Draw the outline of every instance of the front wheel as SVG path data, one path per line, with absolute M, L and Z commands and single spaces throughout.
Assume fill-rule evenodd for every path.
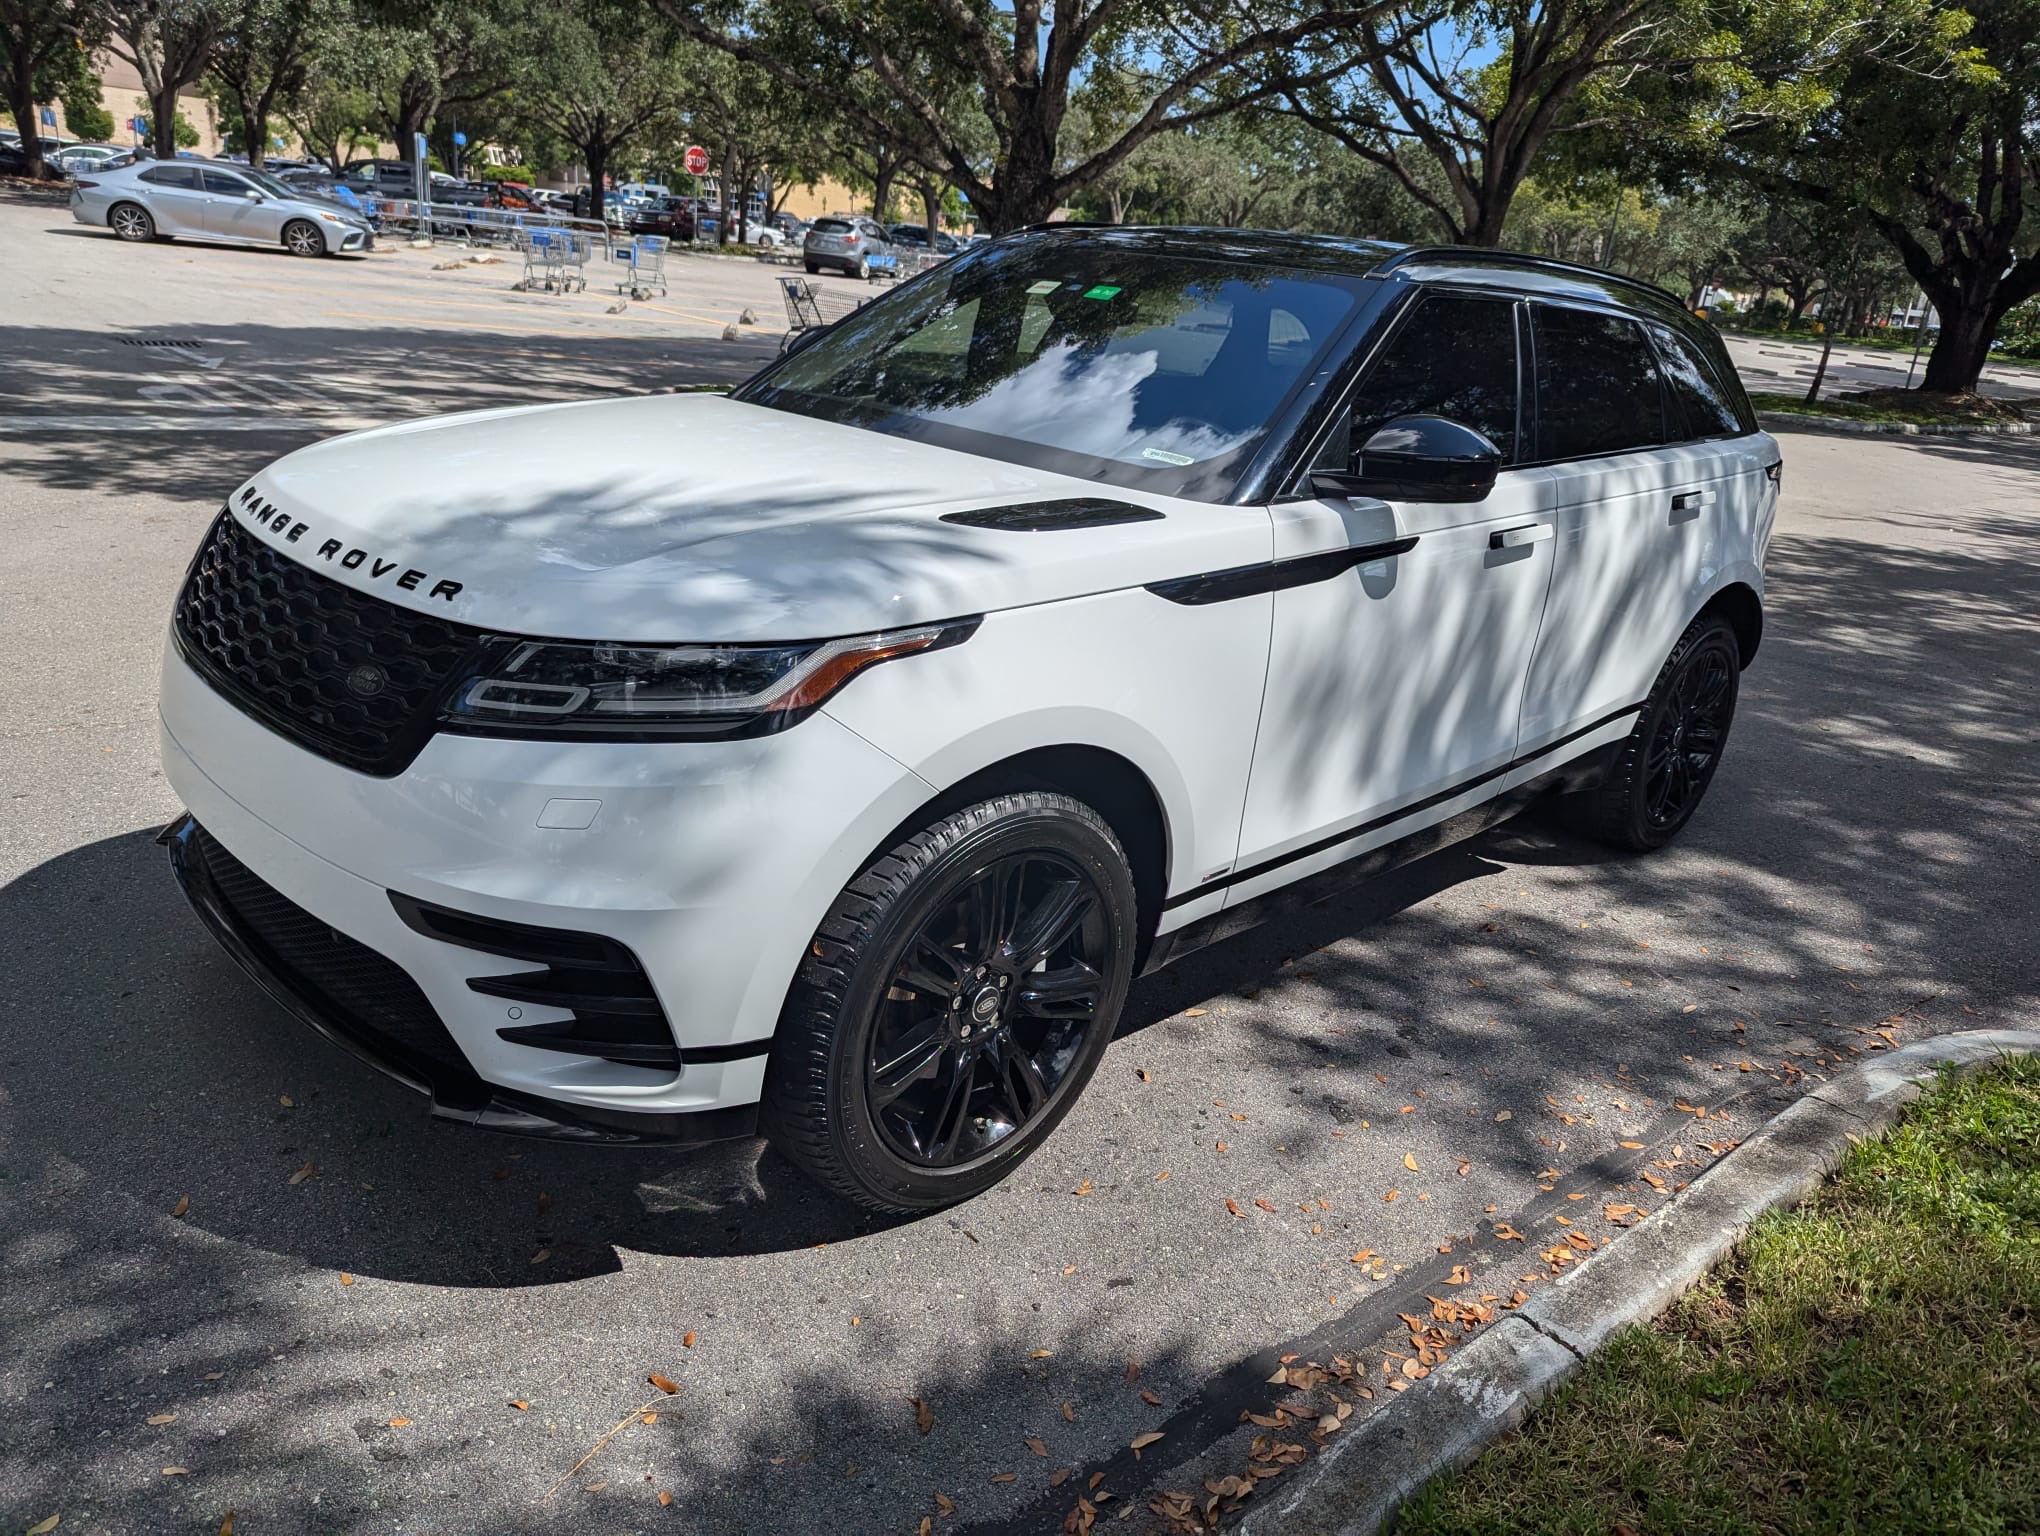
M 840 895 L 811 942 L 783 1009 L 766 1081 L 762 1125 L 777 1148 L 818 1182 L 851 1202 L 887 1214 L 925 1213 L 992 1188 L 1035 1150 L 1069 1111 L 1106 1050 L 1130 983 L 1138 920 L 1132 876 L 1118 840 L 1095 810 L 1064 795 L 1029 791 L 1000 796 L 944 817 L 875 859 Z
M 1644 853 L 1666 845 L 1695 813 L 1718 768 L 1730 731 L 1739 694 L 1740 649 L 1731 625 L 1719 615 L 1702 614 L 1691 623 L 1665 661 L 1630 736 L 1619 747 L 1607 779 L 1597 788 L 1565 797 L 1561 804 L 1566 819 L 1577 831 L 1613 847 Z
M 108 224 L 117 237 L 130 242 L 145 242 L 155 238 L 156 230 L 152 217 L 146 210 L 132 203 L 121 203 L 113 207 L 108 216 Z
M 855 268 L 854 274 L 857 279 L 866 281 L 870 279 L 871 268 L 869 258 L 860 258 Z
M 325 254 L 326 243 L 322 232 L 313 224 L 305 220 L 294 220 L 285 226 L 282 232 L 283 244 L 292 255 L 303 257 L 316 257 Z

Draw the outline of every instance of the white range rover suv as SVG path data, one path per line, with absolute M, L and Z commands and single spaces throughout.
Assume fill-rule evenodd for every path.
M 1107 1046 L 1133 976 L 1293 903 L 1490 825 L 1539 793 L 1559 794 L 1581 828 L 1624 849 L 1654 849 L 1689 820 L 1716 772 L 1761 628 L 1762 569 L 1781 469 L 1713 332 L 1659 290 L 1527 256 L 1237 232 L 1060 227 L 984 243 L 815 334 L 729 396 L 652 395 L 424 419 L 327 440 L 288 455 L 233 492 L 191 566 L 173 617 L 161 689 L 164 769 L 190 812 L 164 831 L 177 875 L 213 934 L 287 1009 L 430 1098 L 438 1115 L 505 1130 L 607 1141 L 692 1141 L 758 1132 L 842 1197 L 888 1212 L 922 1211 L 984 1191 L 1068 1114 Z

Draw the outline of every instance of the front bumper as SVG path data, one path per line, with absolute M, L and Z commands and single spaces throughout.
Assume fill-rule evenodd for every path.
M 598 1127 L 618 1115 L 634 1140 L 740 1133 L 743 1124 L 671 1119 L 757 1105 L 780 1009 L 798 962 L 827 908 L 884 836 L 928 796 L 925 782 L 824 714 L 769 738 L 707 743 L 560 743 L 438 735 L 394 778 L 355 773 L 284 739 L 242 712 L 191 670 L 173 641 L 164 652 L 161 703 L 164 776 L 202 829 L 274 896 L 404 975 L 450 1043 L 456 1070 L 430 1072 L 374 1039 L 299 968 L 247 960 L 248 943 L 222 939 L 299 1016 L 427 1093 L 452 1117 L 512 1128 L 519 1117 Z M 534 1027 L 571 1024 L 575 1014 L 513 989 L 544 957 L 463 943 L 403 915 L 420 904 L 487 923 L 601 936 L 634 956 L 668 1024 L 681 1064 L 656 1066 L 531 1044 Z M 194 893 L 193 900 L 216 933 L 236 928 Z
M 277 941 L 276 918 L 300 929 L 324 926 L 237 863 L 187 813 L 166 827 L 157 840 L 168 848 L 173 873 L 195 911 L 232 959 L 280 1005 L 323 1036 L 399 1083 L 429 1097 L 433 1116 L 508 1133 L 587 1142 L 695 1144 L 756 1133 L 756 1106 L 739 1105 L 694 1112 L 644 1113 L 565 1104 L 487 1085 L 473 1072 L 406 973 L 376 953 L 330 929 L 320 945 L 328 966 L 319 967 Z M 349 989 L 357 1004 L 380 993 L 384 1007 L 351 1007 L 314 973 L 336 963 L 352 970 L 359 984 Z M 219 876 L 223 865 L 237 872 L 238 903 Z M 260 902 L 272 919 L 264 924 L 248 910 Z

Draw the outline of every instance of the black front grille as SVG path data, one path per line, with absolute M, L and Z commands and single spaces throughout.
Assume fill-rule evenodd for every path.
M 482 632 L 368 596 L 286 558 L 222 512 L 202 546 L 178 599 L 174 628 L 184 658 L 235 705 L 271 730 L 342 766 L 385 778 L 403 772 L 430 736 L 443 695 L 482 640 Z
M 399 965 L 306 912 L 249 870 L 199 825 L 191 833 L 199 863 L 220 901 L 266 952 L 265 961 L 299 992 L 316 997 L 355 1032 L 373 1040 L 383 1054 L 439 1088 L 474 1080 L 474 1070 L 419 987 Z

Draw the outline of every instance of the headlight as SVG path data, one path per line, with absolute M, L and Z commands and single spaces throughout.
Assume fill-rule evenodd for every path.
M 477 672 L 459 683 L 441 720 L 450 729 L 493 734 L 637 740 L 682 736 L 746 736 L 776 731 L 799 721 L 865 668 L 901 656 L 939 649 L 966 640 L 980 622 L 974 618 L 843 639 L 782 644 L 659 646 L 519 640 L 497 642 L 482 658 Z

